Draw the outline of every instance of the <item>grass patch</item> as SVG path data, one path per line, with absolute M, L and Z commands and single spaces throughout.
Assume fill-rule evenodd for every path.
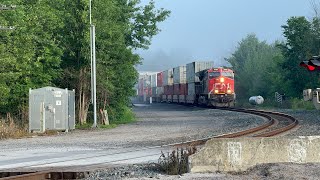
M 6 124 L 5 121 L 1 120 L 0 121 L 0 141 L 1 139 L 14 138 L 21 138 L 26 136 L 29 135 L 28 131 L 26 129 L 17 127 L 13 122 Z
M 296 110 L 299 109 L 311 110 L 315 109 L 315 108 L 312 101 L 305 101 L 301 99 L 295 98 L 291 100 L 291 108 Z
M 252 105 L 247 101 L 249 100 L 238 100 L 236 105 L 237 107 L 246 108 L 268 109 L 273 108 L 294 109 L 293 110 L 301 109 L 308 110 L 314 110 L 315 108 L 312 102 L 313 101 L 305 101 L 301 99 L 297 98 L 296 98 L 285 100 L 281 104 L 277 102 L 272 98 L 270 100 L 270 98 L 268 99 L 264 99 L 264 103 L 260 105 Z
M 131 123 L 136 121 L 136 119 L 135 115 L 129 107 L 126 107 L 124 110 L 122 117 L 120 119 L 112 121 L 111 124 L 126 124 Z
M 91 129 L 93 124 L 91 123 L 86 123 L 84 124 L 76 124 L 75 127 L 77 129 Z
M 118 127 L 117 126 L 117 124 L 112 124 L 108 125 L 99 125 L 98 127 L 102 129 L 110 129 Z

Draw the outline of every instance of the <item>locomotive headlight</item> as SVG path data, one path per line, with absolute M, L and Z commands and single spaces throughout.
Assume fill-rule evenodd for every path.
M 220 82 L 223 83 L 224 82 L 224 78 L 220 78 Z
M 215 94 L 219 93 L 219 90 L 215 89 L 217 90 L 214 90 L 214 92 Z
M 231 94 L 232 92 L 229 88 L 227 91 L 227 94 Z

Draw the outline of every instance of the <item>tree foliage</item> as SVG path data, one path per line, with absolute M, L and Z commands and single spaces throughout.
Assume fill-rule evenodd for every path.
M 316 55 L 320 54 L 320 23 L 319 18 L 316 17 L 309 21 L 304 17 L 293 17 L 287 20 L 287 24 L 282 26 L 283 30 L 283 34 L 285 38 L 285 42 L 276 42 L 272 44 L 268 44 L 265 42 L 260 42 L 256 36 L 252 34 L 248 36 L 240 42 L 237 49 L 227 61 L 233 66 L 236 76 L 236 87 L 237 97 L 241 99 L 246 99 L 254 95 L 261 95 L 267 98 L 273 98 L 274 92 L 279 92 L 293 98 L 301 97 L 303 89 L 319 87 L 320 83 L 318 71 L 310 72 L 299 66 L 300 62 L 308 59 Z
M 14 25 L 18 28 L 13 31 L 1 31 L 0 38 L 0 98 L 4 101 L 0 101 L 0 109 L 1 113 L 11 112 L 16 113 L 27 107 L 28 92 L 29 88 L 38 88 L 49 85 L 76 90 L 76 115 L 80 123 L 85 123 L 89 119 L 88 112 L 90 108 L 90 74 L 89 17 L 89 0 L 54 0 L 5 0 L 0 4 L 14 4 L 18 6 L 14 11 L 0 12 L 0 25 Z M 121 119 L 126 110 L 129 97 L 134 94 L 132 89 L 137 77 L 137 73 L 134 67 L 140 62 L 140 57 L 133 51 L 138 48 L 148 48 L 151 42 L 151 38 L 159 32 L 158 23 L 165 20 L 169 15 L 169 11 L 162 9 L 156 9 L 153 1 L 142 7 L 139 0 L 92 0 L 93 23 L 96 27 L 97 81 L 97 95 L 99 110 L 104 111 L 108 108 L 111 120 Z
M 280 50 L 274 45 L 269 45 L 265 42 L 260 42 L 254 34 L 250 34 L 244 39 L 240 42 L 237 49 L 227 61 L 232 65 L 236 75 L 235 78 L 236 83 L 235 86 L 238 98 L 243 99 L 247 99 L 251 96 L 259 95 L 266 96 L 270 96 L 273 90 L 278 88 L 274 81 L 281 81 L 281 77 L 280 72 L 276 69 L 278 63 L 282 61 L 282 56 Z
M 319 86 L 319 72 L 309 72 L 297 65 L 303 60 L 306 60 L 313 56 L 320 54 L 320 32 L 319 19 L 315 18 L 311 21 L 309 21 L 304 17 L 292 17 L 287 21 L 287 25 L 282 26 L 284 32 L 284 36 L 287 41 L 280 46 L 282 50 L 283 54 L 285 58 L 282 64 L 283 72 L 285 78 L 287 82 L 286 91 L 290 96 L 297 97 L 301 97 L 302 90 L 306 88 L 315 88 Z

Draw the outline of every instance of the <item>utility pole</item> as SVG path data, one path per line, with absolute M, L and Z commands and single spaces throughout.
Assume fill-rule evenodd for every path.
M 96 55 L 95 36 L 95 27 L 92 22 L 92 0 L 89 0 L 89 9 L 90 27 L 90 46 L 91 70 L 91 102 L 93 103 L 94 109 L 94 122 L 92 127 L 94 128 L 97 127 L 97 116 L 96 97 Z
M 0 5 L 0 11 L 14 10 L 16 7 L 16 5 L 12 5 L 8 6 L 4 5 Z M 9 27 L 3 26 L 0 25 L 0 30 L 12 30 L 16 29 L 12 26 L 7 26 Z

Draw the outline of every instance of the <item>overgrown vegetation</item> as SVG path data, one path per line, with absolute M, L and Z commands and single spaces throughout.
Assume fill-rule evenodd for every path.
M 188 170 L 189 164 L 189 156 L 196 153 L 196 147 L 189 147 L 185 149 L 183 148 L 177 148 L 177 150 L 173 150 L 171 153 L 167 153 L 167 155 L 165 155 L 162 151 L 162 153 L 158 161 L 159 166 L 162 171 L 169 175 L 180 175 L 189 172 L 189 168 Z
M 89 126 L 92 108 L 90 104 L 90 57 L 89 34 L 89 0 L 81 0 L 3 0 L 1 4 L 14 5 L 18 7 L 13 11 L 0 12 L 0 24 L 6 26 L 16 26 L 15 31 L 1 31 L 0 38 L 0 116 L 11 114 L 19 124 L 26 125 L 28 121 L 28 94 L 29 88 L 38 88 L 46 86 L 54 86 L 76 90 L 76 121 L 82 126 Z M 151 43 L 151 38 L 159 32 L 158 23 L 163 21 L 169 16 L 170 12 L 163 9 L 155 9 L 154 0 L 143 6 L 140 4 L 140 0 L 92 0 L 92 11 L 93 23 L 96 27 L 97 81 L 97 99 L 100 125 L 105 123 L 104 119 L 108 113 L 110 124 L 117 124 L 131 122 L 134 118 L 127 106 L 130 97 L 134 94 L 133 87 L 138 76 L 134 66 L 140 63 L 140 57 L 133 51 L 140 48 L 146 49 Z M 100 126 L 107 128 L 108 126 Z
M 4 119 L 0 119 L 0 141 L 1 139 L 12 138 L 20 138 L 28 135 L 27 130 L 15 125 L 15 124 L 12 120 L 8 122 L 8 121 Z

